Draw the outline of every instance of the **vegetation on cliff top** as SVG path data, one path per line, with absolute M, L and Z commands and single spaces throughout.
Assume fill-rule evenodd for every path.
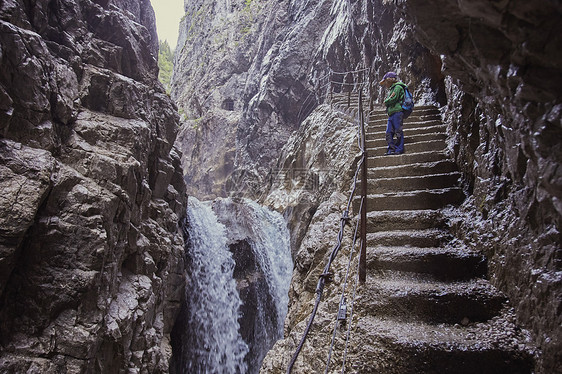
M 164 41 L 160 40 L 159 43 L 159 50 L 158 59 L 159 73 L 158 77 L 159 81 L 163 84 L 165 88 L 167 93 L 169 93 L 171 89 L 171 79 L 173 68 L 173 54 L 167 41 L 165 39 Z

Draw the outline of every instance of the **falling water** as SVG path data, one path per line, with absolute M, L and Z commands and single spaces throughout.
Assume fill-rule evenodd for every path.
M 264 287 L 257 291 L 255 308 L 253 323 L 253 335 L 248 338 L 246 333 L 244 334 L 249 344 L 250 351 L 246 361 L 249 365 L 248 374 L 257 374 L 262 361 L 268 351 L 283 334 L 283 327 L 288 305 L 288 293 L 293 267 L 290 251 L 289 234 L 285 221 L 280 214 L 271 211 L 250 200 L 243 200 L 244 204 L 243 212 L 244 218 L 242 222 L 248 231 L 248 239 L 251 245 L 259 271 L 265 277 Z
M 257 373 L 262 359 L 277 339 L 282 338 L 284 318 L 287 312 L 288 290 L 293 266 L 290 255 L 289 234 L 282 216 L 248 200 L 233 201 L 228 198 L 215 202 L 214 210 L 219 210 L 218 217 L 209 204 L 190 197 L 188 208 L 188 228 L 189 244 L 187 249 L 188 269 L 186 300 L 182 314 L 185 327 L 181 333 L 181 353 L 181 357 L 176 359 L 176 372 L 197 374 L 201 373 L 248 374 Z M 238 258 L 235 263 L 232 252 L 243 250 L 244 259 L 256 268 L 248 272 L 248 264 Z M 242 266 L 247 272 L 235 280 L 234 275 Z M 245 292 L 242 300 L 238 291 Z
M 235 264 L 227 245 L 225 227 L 218 222 L 210 207 L 190 197 L 188 207 L 190 247 L 190 277 L 187 281 L 186 299 L 188 300 L 188 326 L 189 330 L 187 346 L 184 345 L 184 373 L 246 373 L 247 369 L 244 359 L 249 347 L 242 339 L 239 331 L 238 312 L 241 303 L 232 274 Z
M 253 212 L 252 220 L 256 224 L 252 226 L 255 234 L 253 246 L 266 277 L 271 293 L 277 301 L 275 305 L 279 317 L 277 321 L 277 331 L 282 335 L 284 318 L 287 312 L 288 302 L 288 291 L 293 268 L 290 252 L 289 233 L 282 215 L 264 208 L 253 201 L 247 201 Z

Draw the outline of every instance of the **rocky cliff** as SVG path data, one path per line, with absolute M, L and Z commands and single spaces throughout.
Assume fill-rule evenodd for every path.
M 469 243 L 485 252 L 489 260 L 489 273 L 493 283 L 506 292 L 516 307 L 518 319 L 533 331 L 543 354 L 538 365 L 540 372 L 556 372 L 560 370 L 562 339 L 560 304 L 562 292 L 561 254 L 562 180 L 562 157 L 561 144 L 562 134 L 560 86 L 562 65 L 561 38 L 555 27 L 562 20 L 562 8 L 558 2 L 531 3 L 522 1 L 487 2 L 483 1 L 450 3 L 445 1 L 417 2 L 403 3 L 402 10 L 414 27 L 415 36 L 436 54 L 443 56 L 448 100 L 444 115 L 449 123 L 450 143 L 459 166 L 464 173 L 470 197 L 465 204 L 466 218 L 459 224 L 458 233 Z M 438 16 L 437 8 L 448 15 L 446 19 Z
M 148 0 L 56 1 L 29 1 L 7 0 L 0 4 L 0 159 L 0 182 L 2 193 L 0 200 L 0 371 L 54 373 L 167 372 L 171 350 L 167 341 L 183 291 L 183 240 L 177 223 L 185 211 L 185 191 L 180 164 L 180 155 L 173 146 L 179 121 L 177 111 L 157 79 L 157 41 L 153 11 Z
M 190 2 L 178 48 L 173 93 L 187 120 L 182 131 L 186 146 L 182 162 L 191 191 L 203 198 L 235 193 L 257 198 L 284 212 L 288 218 L 296 261 L 295 280 L 304 279 L 311 263 L 321 266 L 326 246 L 314 232 L 330 232 L 328 216 L 336 214 L 344 201 L 336 192 L 347 192 L 350 169 L 329 162 L 338 159 L 353 166 L 353 157 L 340 157 L 340 127 L 318 117 L 335 115 L 317 106 L 326 100 L 329 90 L 345 91 L 357 86 L 357 75 L 333 74 L 367 67 L 370 98 L 378 103 L 383 92 L 375 83 L 385 71 L 394 70 L 413 90 L 418 103 L 437 104 L 448 127 L 450 151 L 462 172 L 468 198 L 463 206 L 465 219 L 457 219 L 451 228 L 457 237 L 488 256 L 490 281 L 509 296 L 521 324 L 532 330 L 535 341 L 541 349 L 536 371 L 546 373 L 558 369 L 561 336 L 559 302 L 562 291 L 560 273 L 560 160 L 561 123 L 560 118 L 560 38 L 555 25 L 560 21 L 561 9 L 557 2 L 488 1 L 367 1 L 363 2 L 323 1 L 262 2 L 255 0 L 229 3 L 221 7 L 209 1 Z M 312 291 L 290 307 L 287 335 L 296 323 L 305 319 L 299 305 L 311 305 Z M 302 187 L 307 178 L 329 181 L 330 171 L 339 170 L 332 186 L 322 185 L 313 193 Z M 302 120 L 318 107 L 309 122 Z M 323 130 L 326 136 L 315 139 Z
M 225 196 L 239 194 L 254 198 L 263 197 L 263 184 L 276 164 L 280 150 L 312 109 L 325 100 L 334 79 L 334 89 L 340 91 L 350 89 L 358 83 L 343 75 L 331 75 L 331 71 L 339 72 L 373 66 L 371 80 L 376 79 L 391 65 L 409 66 L 408 80 L 419 89 L 418 96 L 430 101 L 444 101 L 444 87 L 440 79 L 440 61 L 430 55 L 425 48 L 400 31 L 407 24 L 392 12 L 392 8 L 380 5 L 376 13 L 371 3 L 350 4 L 327 1 L 280 1 L 273 3 L 259 0 L 228 2 L 220 5 L 212 1 L 186 2 L 186 15 L 181 25 L 175 62 L 172 93 L 186 121 L 178 138 L 185 155 L 182 160 L 189 192 L 201 197 Z M 371 23 L 379 25 L 380 29 L 370 28 Z M 375 98 L 381 93 L 376 87 Z

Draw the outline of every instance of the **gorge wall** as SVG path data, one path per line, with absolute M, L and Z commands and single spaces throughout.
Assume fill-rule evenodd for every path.
M 353 82 L 350 76 L 330 74 L 368 67 L 371 99 L 380 103 L 383 92 L 376 84 L 385 71 L 394 70 L 413 90 L 418 104 L 429 103 L 441 106 L 443 119 L 448 123 L 450 151 L 460 167 L 468 197 L 463 207 L 466 218 L 455 223 L 455 234 L 472 247 L 486 252 L 491 282 L 508 295 L 522 325 L 530 329 L 542 353 L 537 361 L 537 372 L 546 373 L 559 369 L 562 333 L 560 306 L 562 283 L 560 264 L 561 135 L 560 102 L 561 39 L 555 26 L 560 20 L 562 11 L 558 2 L 482 1 L 409 0 L 405 1 L 278 1 L 274 3 L 255 0 L 216 4 L 210 1 L 188 2 L 177 51 L 172 94 L 185 120 L 177 145 L 184 150 L 183 166 L 189 191 L 203 198 L 230 195 L 253 197 L 284 212 L 291 230 L 296 280 L 306 279 L 310 263 L 321 263 L 328 245 L 314 232 L 330 232 L 328 221 L 345 202 L 339 192 L 347 192 L 354 159 L 352 153 L 341 157 L 341 146 L 353 144 L 353 126 L 344 119 L 320 119 L 336 115 L 321 105 L 331 85 L 326 77 L 341 82 Z M 313 290 L 297 299 L 293 293 L 286 328 L 286 336 L 297 323 L 307 318 L 298 311 L 313 298 Z M 316 191 L 302 188 L 309 177 L 320 182 Z M 282 343 L 270 357 L 283 356 Z
M 184 290 L 183 238 L 177 226 L 186 206 L 185 192 L 203 199 L 233 195 L 253 198 L 284 213 L 290 229 L 295 269 L 284 339 L 265 360 L 264 370 L 282 365 L 289 352 L 289 337 L 300 333 L 295 327 L 307 318 L 316 280 L 336 233 L 333 223 L 339 220 L 357 161 L 353 113 L 333 112 L 326 103 L 330 87 L 343 92 L 357 86 L 356 75 L 335 73 L 368 68 L 363 79 L 374 102 L 380 103 L 383 92 L 376 83 L 387 70 L 394 70 L 414 90 L 417 103 L 438 104 L 448 125 L 450 149 L 464 175 L 467 199 L 463 207 L 465 218 L 454 223 L 455 235 L 487 255 L 490 281 L 509 296 L 520 324 L 531 331 L 539 350 L 536 373 L 560 372 L 562 346 L 560 218 L 562 214 L 561 85 L 562 45 L 558 30 L 562 9 L 557 1 L 530 2 L 521 0 L 484 1 L 408 0 L 329 1 L 325 0 L 187 1 L 176 57 L 172 94 L 180 114 L 157 80 L 157 38 L 149 0 L 46 1 L 3 0 L 0 4 L 0 187 L 0 370 L 4 372 L 168 372 L 171 353 L 169 338 Z M 333 266 L 343 268 L 345 261 L 339 258 Z M 326 328 L 330 321 L 325 318 L 319 328 Z
M 254 198 L 264 197 L 263 186 L 276 164 L 280 150 L 302 121 L 328 94 L 331 79 L 341 82 L 349 77 L 329 75 L 331 70 L 339 72 L 373 66 L 372 78 L 376 80 L 390 66 L 410 66 L 406 77 L 419 91 L 418 96 L 426 95 L 425 100 L 444 102 L 445 92 L 441 79 L 440 62 L 402 30 L 408 26 L 392 13 L 394 8 L 378 4 L 377 12 L 373 11 L 373 4 L 369 2 L 354 3 L 325 1 L 279 1 L 274 3 L 258 0 L 217 3 L 213 1 L 186 2 L 186 15 L 181 24 L 172 83 L 172 96 L 177 102 L 185 122 L 178 138 L 184 153 L 182 161 L 189 192 L 202 198 L 239 194 Z M 381 93 L 376 87 L 375 98 Z
M 530 3 L 522 1 L 476 2 L 461 1 L 453 5 L 445 1 L 413 2 L 404 2 L 401 8 L 414 27 L 416 37 L 436 54 L 443 55 L 448 101 L 443 117 L 449 122 L 450 143 L 458 164 L 465 176 L 469 197 L 464 206 L 466 217 L 457 227 L 458 235 L 487 255 L 490 277 L 494 284 L 507 293 L 515 307 L 519 321 L 535 333 L 536 341 L 543 351 L 537 366 L 539 372 L 556 372 L 560 370 L 562 339 L 560 304 L 562 293 L 561 223 L 562 211 L 562 124 L 561 119 L 562 103 L 558 88 L 561 82 L 562 56 L 562 39 L 554 27 L 562 20 L 562 7 L 558 2 Z M 436 8 L 447 14 L 446 20 L 437 16 Z
M 0 190 L 0 372 L 54 373 L 167 372 L 171 351 L 169 337 L 183 291 L 183 239 L 177 223 L 184 214 L 186 201 L 179 154 L 173 146 L 179 121 L 176 108 L 157 79 L 157 41 L 154 16 L 149 0 L 49 1 L 6 0 L 0 3 Z

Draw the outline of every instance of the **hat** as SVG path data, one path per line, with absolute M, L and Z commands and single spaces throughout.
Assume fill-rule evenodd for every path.
M 391 72 L 388 72 L 384 75 L 382 80 L 378 83 L 382 84 L 386 79 L 393 78 L 398 78 L 397 74 L 395 72 L 389 71 Z

